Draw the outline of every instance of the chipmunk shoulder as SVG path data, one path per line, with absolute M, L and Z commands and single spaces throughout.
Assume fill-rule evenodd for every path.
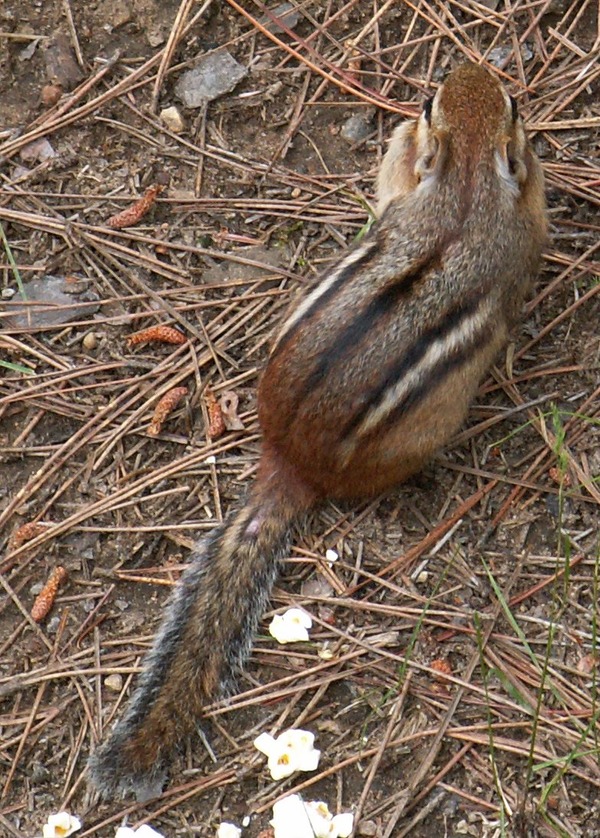
M 167 611 L 130 703 L 106 742 L 90 757 L 91 782 L 104 794 L 129 788 L 142 800 L 160 791 L 174 744 L 193 730 L 206 705 L 233 684 L 244 663 L 288 543 L 290 527 L 305 511 L 326 498 L 367 497 L 392 487 L 422 467 L 438 448 L 447 442 L 463 420 L 480 381 L 518 319 L 525 295 L 537 270 L 547 230 L 542 172 L 514 104 L 494 75 L 472 63 L 454 70 L 416 118 L 396 129 L 380 171 L 377 190 L 379 218 L 370 235 L 341 258 L 299 303 L 279 332 L 259 385 L 258 408 L 264 442 L 257 477 L 245 502 L 195 550 Z

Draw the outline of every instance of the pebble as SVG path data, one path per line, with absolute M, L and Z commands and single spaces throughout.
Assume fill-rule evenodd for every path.
M 512 47 L 503 46 L 492 49 L 487 56 L 489 62 L 496 67 L 501 67 L 513 52 Z M 533 53 L 529 46 L 526 43 L 521 45 L 520 49 L 522 60 L 526 62 L 530 61 L 533 57 Z
M 49 141 L 44 136 L 27 144 L 20 149 L 20 156 L 23 161 L 27 163 L 42 163 L 57 157 L 57 153 Z
M 378 834 L 378 827 L 376 822 L 372 820 L 361 820 L 357 827 L 357 834 L 369 838 Z
M 83 73 L 78 64 L 69 35 L 63 32 L 57 32 L 45 43 L 44 57 L 46 77 L 50 83 L 58 85 L 65 91 L 70 91 L 83 79 Z
M 343 125 L 341 129 L 340 134 L 348 143 L 356 143 L 365 139 L 373 130 L 370 120 L 366 119 L 363 114 L 355 114 L 348 119 Z
M 173 133 L 178 134 L 184 130 L 185 126 L 184 121 L 179 110 L 175 105 L 162 109 L 159 116 L 163 124 Z
M 272 15 L 279 19 L 286 27 L 292 29 L 297 23 L 299 19 L 299 14 L 292 3 L 286 2 L 270 10 Z M 280 25 L 269 17 L 265 15 L 260 20 L 261 25 L 271 32 L 278 32 L 283 31 Z
M 83 348 L 89 351 L 94 350 L 97 346 L 98 342 L 96 334 L 92 332 L 86 334 L 83 338 L 82 342 Z
M 114 692 L 120 692 L 122 688 L 123 684 L 123 680 L 121 675 L 117 673 L 113 673 L 105 678 L 104 681 L 106 688 Z
M 183 102 L 186 107 L 197 108 L 233 90 L 236 85 L 247 75 L 248 70 L 240 64 L 226 50 L 220 50 L 204 57 L 196 67 L 184 73 L 179 79 L 175 87 L 175 94 Z
M 50 108 L 57 104 L 62 95 L 62 87 L 57 84 L 45 84 L 42 89 L 40 96 L 41 102 L 44 107 Z

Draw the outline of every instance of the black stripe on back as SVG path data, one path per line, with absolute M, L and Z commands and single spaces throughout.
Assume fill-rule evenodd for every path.
M 400 379 L 408 374 L 419 364 L 434 341 L 444 338 L 475 312 L 481 300 L 481 294 L 476 294 L 464 305 L 455 307 L 445 314 L 444 319 L 428 329 L 410 346 L 403 356 L 388 367 L 386 372 L 380 383 L 371 393 L 363 408 L 356 413 L 344 429 L 344 436 L 349 436 L 361 425 L 372 408 L 377 408 L 383 401 L 388 390 L 397 383 Z M 411 406 L 412 394 L 420 390 L 421 384 L 407 393 L 401 402 L 405 411 Z M 431 380 L 428 374 L 427 381 Z
M 422 262 L 399 280 L 387 286 L 369 302 L 365 309 L 359 311 L 347 327 L 334 341 L 329 349 L 322 351 L 318 362 L 305 383 L 299 401 L 301 402 L 312 392 L 339 362 L 344 362 L 349 354 L 364 341 L 371 344 L 378 322 L 395 307 L 399 300 L 410 292 L 417 282 L 423 278 L 430 270 L 439 265 L 439 255 L 435 255 Z
M 344 267 L 337 278 L 327 290 L 307 309 L 299 320 L 295 322 L 281 338 L 273 350 L 271 357 L 275 357 L 280 350 L 285 346 L 301 327 L 317 313 L 319 309 L 329 301 L 348 280 L 352 278 L 356 271 L 364 269 L 375 256 L 379 249 L 377 242 L 373 240 L 370 246 L 360 258 Z M 326 272 L 320 282 L 324 282 L 330 272 Z M 331 271 L 336 271 L 336 265 Z
M 493 331 L 493 325 L 488 322 L 477 332 L 469 342 L 457 348 L 445 358 L 441 358 L 430 370 L 426 379 L 408 392 L 378 426 L 372 429 L 366 436 L 375 433 L 379 434 L 399 421 L 402 416 L 419 405 L 451 372 L 461 365 L 479 348 L 488 341 Z

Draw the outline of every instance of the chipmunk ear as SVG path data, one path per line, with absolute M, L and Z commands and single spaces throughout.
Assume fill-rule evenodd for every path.
M 527 168 L 524 157 L 525 149 L 524 135 L 518 134 L 514 136 L 506 139 L 501 142 L 495 156 L 497 171 L 501 178 L 515 189 L 520 190 L 520 188 L 527 178 Z
M 431 97 L 424 101 L 422 112 L 425 120 L 430 126 L 431 122 L 431 118 L 433 103 L 433 98 L 435 97 Z
M 420 138 L 415 165 L 415 173 L 418 178 L 420 183 L 429 182 L 440 177 L 446 158 L 448 144 L 446 134 L 440 131 L 434 131 L 429 130 L 425 138 Z

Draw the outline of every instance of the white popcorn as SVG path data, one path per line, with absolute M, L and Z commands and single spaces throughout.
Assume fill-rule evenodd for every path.
M 147 824 L 143 824 L 135 830 L 132 827 L 122 826 L 117 829 L 115 833 L 115 838 L 165 838 L 162 834 L 155 830 Z
M 350 812 L 333 816 L 325 803 L 318 801 L 304 802 L 299 795 L 289 795 L 273 805 L 273 817 L 271 821 L 274 831 L 274 838 L 348 838 L 353 828 L 353 816 Z
M 310 640 L 308 631 L 312 626 L 312 620 L 309 614 L 301 609 L 295 608 L 291 608 L 281 615 L 275 615 L 269 626 L 269 632 L 280 644 Z
M 317 769 L 320 758 L 320 751 L 314 748 L 314 734 L 300 729 L 290 729 L 281 733 L 276 739 L 267 733 L 262 734 L 254 740 L 254 746 L 269 759 L 267 763 L 272 779 L 277 780 L 285 778 L 297 771 L 313 771 Z
M 233 824 L 228 822 L 221 822 L 217 830 L 216 838 L 240 838 L 241 834 L 241 829 Z
M 274 803 L 273 809 L 273 817 L 270 822 L 274 832 L 274 838 L 314 838 L 314 834 L 305 805 L 299 795 L 290 795 Z
M 338 838 L 348 838 L 352 833 L 354 825 L 354 817 L 352 813 L 341 813 L 332 817 L 332 821 L 337 831 Z
M 155 830 L 147 824 L 142 824 L 135 832 L 135 838 L 164 838 L 163 834 Z
M 332 563 L 336 562 L 339 558 L 338 554 L 335 550 L 331 549 L 327 549 L 325 554 L 325 558 L 327 562 Z
M 63 811 L 49 816 L 46 824 L 43 825 L 42 832 L 43 838 L 66 838 L 81 829 L 81 822 L 77 817 L 70 815 L 67 811 Z

